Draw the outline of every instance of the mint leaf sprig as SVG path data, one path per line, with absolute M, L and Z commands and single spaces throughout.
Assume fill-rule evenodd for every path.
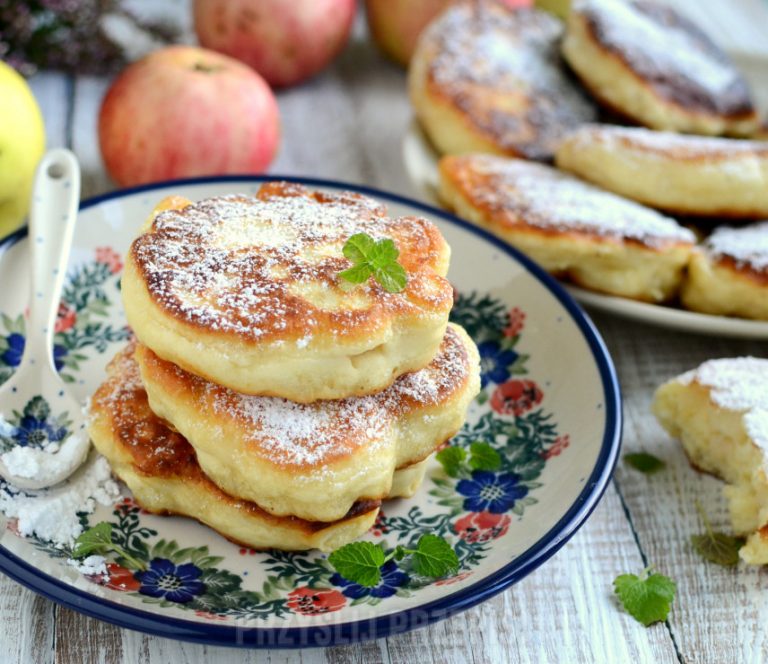
M 468 454 L 465 448 L 456 446 L 445 447 L 436 454 L 436 459 L 442 466 L 447 475 L 454 478 L 469 475 L 476 470 L 497 471 L 501 466 L 502 460 L 500 455 L 490 444 L 480 441 L 471 443 Z
M 448 542 L 442 537 L 432 534 L 425 534 L 419 540 L 415 549 L 410 549 L 399 545 L 388 554 L 379 546 L 370 542 L 353 542 L 342 547 L 331 553 L 328 560 L 338 573 L 350 582 L 366 587 L 375 587 L 381 580 L 381 567 L 390 560 L 401 560 L 410 555 L 414 571 L 421 576 L 437 578 L 457 571 L 459 566 L 458 556 Z
M 76 539 L 72 552 L 72 558 L 79 559 L 91 555 L 102 555 L 113 553 L 122 558 L 133 568 L 142 570 L 146 569 L 146 565 L 131 555 L 121 547 L 112 541 L 112 524 L 104 521 L 86 530 Z
M 624 461 L 631 467 L 636 470 L 645 474 L 652 474 L 657 472 L 666 467 L 665 462 L 652 454 L 643 452 L 637 453 L 629 453 L 624 455 Z
M 343 247 L 343 255 L 353 263 L 353 267 L 344 270 L 339 273 L 339 277 L 353 284 L 362 284 L 372 276 L 387 291 L 393 293 L 401 292 L 407 284 L 407 275 L 405 269 L 398 261 L 399 251 L 393 240 L 387 238 L 376 241 L 366 233 L 358 233 L 348 238 Z
M 676 593 L 676 584 L 669 577 L 654 572 L 652 566 L 644 569 L 640 576 L 633 574 L 623 574 L 614 579 L 614 590 L 625 610 L 639 622 L 647 627 L 653 623 L 666 620 Z
M 711 524 L 700 502 L 696 499 L 695 506 L 700 515 L 706 530 L 705 534 L 693 535 L 690 538 L 693 548 L 701 557 L 710 562 L 724 566 L 735 566 L 739 561 L 739 550 L 745 543 L 745 539 L 713 531 Z

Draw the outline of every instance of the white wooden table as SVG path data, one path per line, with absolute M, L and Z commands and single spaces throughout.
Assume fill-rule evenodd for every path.
M 725 569 L 703 562 L 690 548 L 687 535 L 702 531 L 693 502 L 698 496 L 716 526 L 727 530 L 727 517 L 718 481 L 692 471 L 677 444 L 669 440 L 648 412 L 652 391 L 660 382 L 709 358 L 749 354 L 768 356 L 767 344 L 678 334 L 602 316 L 594 317 L 616 361 L 625 400 L 624 451 L 650 450 L 669 464 L 665 471 L 649 478 L 620 464 L 614 480 L 589 522 L 553 559 L 523 581 L 480 606 L 431 627 L 384 640 L 322 650 L 248 652 L 181 643 L 126 630 L 81 615 L 42 598 L 0 575 L 0 662 L 217 662 L 265 661 L 398 662 L 428 661 L 450 662 L 768 662 L 768 577 L 764 570 L 744 567 Z M 329 177 L 414 195 L 401 163 L 400 140 L 412 116 L 405 94 L 404 73 L 383 61 L 369 44 L 361 21 L 347 50 L 331 69 L 306 85 L 279 94 L 285 138 L 272 173 Z M 84 169 L 84 197 L 114 188 L 105 175 L 98 152 L 95 119 L 107 79 L 41 73 L 31 81 L 46 116 L 49 146 L 68 146 L 76 152 Z M 763 0 L 677 0 L 676 4 L 689 13 L 725 47 L 768 55 L 768 4 Z M 645 629 L 617 607 L 611 581 L 622 572 L 638 572 L 651 563 L 678 582 L 678 595 L 668 622 Z M 186 16 L 186 0 L 162 2 L 162 12 Z

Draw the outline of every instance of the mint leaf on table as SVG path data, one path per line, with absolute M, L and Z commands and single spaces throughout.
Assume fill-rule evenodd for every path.
M 112 524 L 105 522 L 101 522 L 85 531 L 76 539 L 72 552 L 72 557 L 77 559 L 92 555 L 106 553 L 113 550 L 112 536 Z
M 742 538 L 736 537 L 717 532 L 712 532 L 701 535 L 691 535 L 691 542 L 696 552 L 707 561 L 724 566 L 735 566 L 739 561 L 739 551 L 746 541 Z
M 328 559 L 331 564 L 339 574 L 349 581 L 365 587 L 374 587 L 381 581 L 380 567 L 385 563 L 385 555 L 383 549 L 373 543 L 362 541 L 348 544 L 332 552 Z
M 623 456 L 626 463 L 636 470 L 646 474 L 652 474 L 664 468 L 666 464 L 660 459 L 648 453 L 642 452 L 638 453 L 630 453 Z
M 355 284 L 364 283 L 371 275 L 386 291 L 395 293 L 401 292 L 407 284 L 407 274 L 402 265 L 398 262 L 399 250 L 392 239 L 386 238 L 377 241 L 365 233 L 358 233 L 347 238 L 342 251 L 343 255 L 353 263 L 352 267 L 340 272 L 338 277 Z
M 442 466 L 444 470 L 449 477 L 458 477 L 462 465 L 467 455 L 466 451 L 463 448 L 455 446 L 448 446 L 441 450 L 436 455 L 436 459 Z
M 501 456 L 492 446 L 484 442 L 475 442 L 470 445 L 470 451 L 471 455 L 468 463 L 472 470 L 480 470 L 493 471 L 498 470 L 501 466 Z
M 661 574 L 653 573 L 649 567 L 639 576 L 632 574 L 624 574 L 617 577 L 614 581 L 614 590 L 625 610 L 646 627 L 656 622 L 666 620 L 676 591 L 676 584 L 669 578 Z
M 433 578 L 437 578 L 456 571 L 459 566 L 459 560 L 454 550 L 446 540 L 439 536 L 432 534 L 425 534 L 420 538 L 416 549 L 412 554 L 413 568 L 420 575 Z
M 739 551 L 745 542 L 744 538 L 732 536 L 719 532 L 713 531 L 711 524 L 700 502 L 696 499 L 695 504 L 705 526 L 705 534 L 691 536 L 691 543 L 695 551 L 707 561 L 724 566 L 735 566 L 739 561 Z

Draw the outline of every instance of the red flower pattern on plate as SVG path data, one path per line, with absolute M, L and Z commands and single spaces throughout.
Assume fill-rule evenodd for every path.
M 482 512 L 472 512 L 459 519 L 453 524 L 453 528 L 459 537 L 469 543 L 485 542 L 501 537 L 507 533 L 511 520 L 507 514 L 498 514 L 484 511 Z
M 137 592 L 142 584 L 135 578 L 132 570 L 123 567 L 115 563 L 109 562 L 107 566 L 108 575 L 105 581 L 100 579 L 106 587 L 116 591 L 127 592 Z
M 316 589 L 306 586 L 295 589 L 288 594 L 286 604 L 293 612 L 305 615 L 316 615 L 336 611 L 342 609 L 346 604 L 346 598 L 340 591 L 333 589 Z
M 23 537 L 21 533 L 18 528 L 18 519 L 14 518 L 9 518 L 6 524 L 6 529 L 15 535 L 19 537 Z
M 228 620 L 227 616 L 217 614 L 202 610 L 195 610 L 195 615 L 201 618 L 204 618 L 209 620 L 224 621 Z
M 507 325 L 503 330 L 503 335 L 506 337 L 514 337 L 519 335 L 522 331 L 524 327 L 526 315 L 519 307 L 514 307 L 507 313 L 508 321 Z
M 511 379 L 496 387 L 489 402 L 493 410 L 499 414 L 521 416 L 542 402 L 544 394 L 533 380 Z
M 96 248 L 95 253 L 95 258 L 98 263 L 106 264 L 109 268 L 112 274 L 116 274 L 122 270 L 123 264 L 120 254 L 110 247 L 106 246 Z
M 75 324 L 77 317 L 75 309 L 62 302 L 59 306 L 57 314 L 57 318 L 55 324 L 55 332 L 57 333 L 64 332 L 72 328 Z
M 380 509 L 377 515 L 374 523 L 369 530 L 375 536 L 379 537 L 388 532 L 389 530 L 386 524 L 385 516 L 383 510 Z
M 552 446 L 541 453 L 542 458 L 547 459 L 560 455 L 570 444 L 570 436 L 566 434 L 556 438 Z
M 435 582 L 436 586 L 450 585 L 461 581 L 467 578 L 472 575 L 472 571 L 465 571 L 453 576 L 439 580 Z

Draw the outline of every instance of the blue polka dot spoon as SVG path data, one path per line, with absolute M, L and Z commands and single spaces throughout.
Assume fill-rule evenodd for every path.
M 85 416 L 81 403 L 68 392 L 56 371 L 52 352 L 54 328 L 76 220 L 80 190 L 80 171 L 75 156 L 67 150 L 57 149 L 49 152 L 43 157 L 36 172 L 32 195 L 28 241 L 31 257 L 31 295 L 24 350 L 21 362 L 13 376 L 0 387 L 0 475 L 12 485 L 21 489 L 41 489 L 59 483 L 71 475 L 85 461 L 90 444 L 85 427 Z

